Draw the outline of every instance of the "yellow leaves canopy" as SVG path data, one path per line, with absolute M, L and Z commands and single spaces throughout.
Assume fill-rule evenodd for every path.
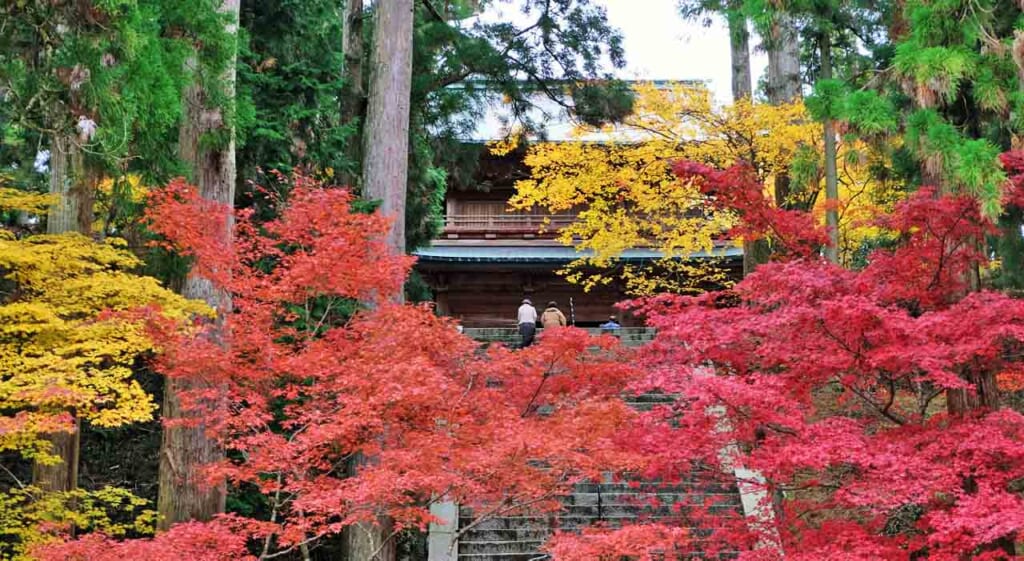
M 47 194 L 29 192 L 10 188 L 0 187 L 0 211 L 17 211 L 26 212 L 32 214 L 45 214 L 54 202 L 54 196 Z
M 684 290 L 725 278 L 712 259 L 697 261 L 684 259 L 696 253 L 714 254 L 719 237 L 734 222 L 731 215 L 708 211 L 699 191 L 693 186 L 681 184 L 670 171 L 670 162 L 685 158 L 724 167 L 744 159 L 766 180 L 785 170 L 799 146 L 813 141 L 819 128 L 805 118 L 802 105 L 769 106 L 744 102 L 728 107 L 716 107 L 707 89 L 685 83 L 663 88 L 649 83 L 638 87 L 634 114 L 619 125 L 602 129 L 610 141 L 601 143 L 584 142 L 542 143 L 530 147 L 525 160 L 532 173 L 532 179 L 518 182 L 511 206 L 517 209 L 544 208 L 551 212 L 575 210 L 579 220 L 559 232 L 559 240 L 582 250 L 593 250 L 594 257 L 580 260 L 571 267 L 570 279 L 590 284 L 610 281 L 608 273 L 590 276 L 581 272 L 592 267 L 607 268 L 628 248 L 651 247 L 661 250 L 666 258 L 646 268 L 624 266 L 616 273 L 624 277 L 631 292 L 644 293 L 659 289 Z M 659 270 L 657 276 L 665 282 L 653 282 L 650 270 Z M 595 131 L 581 127 L 580 135 Z
M 570 279 L 586 286 L 611 280 L 612 274 L 625 279 L 628 291 L 639 294 L 662 290 L 684 291 L 726 278 L 713 259 L 684 259 L 695 254 L 710 254 L 727 242 L 721 236 L 733 223 L 732 215 L 709 211 L 698 190 L 677 180 L 669 170 L 672 160 L 692 160 L 724 169 L 742 160 L 752 166 L 769 188 L 781 174 L 794 179 L 787 204 L 813 208 L 823 187 L 822 127 L 808 116 L 802 103 L 767 105 L 744 100 L 728 106 L 715 105 L 707 88 L 689 84 L 659 85 L 645 84 L 638 86 L 634 113 L 621 124 L 601 129 L 609 141 L 541 143 L 530 146 L 524 159 L 531 172 L 531 179 L 518 182 L 510 206 L 521 211 L 540 207 L 552 213 L 573 211 L 579 219 L 559 232 L 559 240 L 580 250 L 591 250 L 594 256 L 579 260 L 566 271 Z M 868 172 L 867 147 L 844 143 L 840 158 L 844 160 L 844 208 L 853 205 L 843 225 L 859 224 L 866 213 L 870 215 L 879 198 L 870 196 L 877 188 Z M 642 268 L 616 261 L 627 248 L 655 247 L 667 257 Z M 579 127 L 578 137 L 596 132 L 593 128 Z M 858 244 L 864 235 L 846 236 L 849 244 Z M 792 168 L 804 159 L 802 176 Z M 493 146 L 497 150 L 509 150 L 504 143 Z
M 188 300 L 162 287 L 155 279 L 130 273 L 141 263 L 116 240 L 100 244 L 79 234 L 37 235 L 23 240 L 0 239 L 0 352 L 0 408 L 5 412 L 0 422 L 0 450 L 15 449 L 26 457 L 47 461 L 46 448 L 38 438 L 42 432 L 62 428 L 67 431 L 65 412 L 72 411 L 86 422 L 108 427 L 149 420 L 156 405 L 132 376 L 137 359 L 155 349 L 139 318 L 125 312 L 147 307 L 157 308 L 165 317 L 181 320 L 210 311 L 201 303 Z

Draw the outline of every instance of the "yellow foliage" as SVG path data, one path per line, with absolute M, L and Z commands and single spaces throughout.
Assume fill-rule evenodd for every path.
M 670 162 L 681 159 L 697 161 L 723 169 L 741 161 L 750 164 L 768 187 L 780 174 L 793 175 L 791 165 L 804 153 L 813 156 L 803 185 L 792 185 L 790 205 L 809 208 L 825 197 L 817 195 L 823 188 L 821 155 L 822 127 L 808 117 L 801 102 L 773 106 L 744 100 L 728 106 L 717 106 L 706 88 L 681 83 L 665 87 L 647 84 L 637 86 L 634 113 L 621 124 L 600 129 L 609 141 L 542 143 L 530 146 L 524 161 L 531 170 L 531 179 L 518 182 L 510 206 L 521 211 L 540 207 L 552 213 L 575 212 L 579 219 L 559 232 L 559 241 L 589 253 L 564 271 L 570 280 L 587 286 L 611 281 L 611 275 L 624 279 L 631 294 L 644 294 L 660 290 L 685 291 L 706 283 L 726 280 L 715 259 L 685 260 L 686 255 L 714 253 L 716 242 L 735 220 L 728 213 L 710 212 L 697 188 L 680 183 L 670 171 Z M 876 189 L 870 178 L 865 146 L 844 147 L 840 168 L 846 188 L 846 226 L 858 222 L 875 207 L 863 191 Z M 667 257 L 646 266 L 624 265 L 619 259 L 625 250 L 640 247 L 656 248 Z M 864 230 L 845 239 L 851 245 L 870 232 Z M 582 126 L 576 130 L 578 139 L 597 130 Z M 498 152 L 509 148 L 501 143 L 491 148 Z
M 93 491 L 77 489 L 73 491 L 44 493 L 34 486 L 13 487 L 8 493 L 0 493 L 0 561 L 26 561 L 31 558 L 26 554 L 31 547 L 60 539 L 59 532 L 72 527 L 85 531 L 98 531 L 117 538 L 129 534 L 151 534 L 154 530 L 156 515 L 154 511 L 144 508 L 150 503 L 123 489 L 107 487 Z
M 744 102 L 728 107 L 716 107 L 707 89 L 681 83 L 666 88 L 645 84 L 638 86 L 634 114 L 619 125 L 601 130 L 611 139 L 607 142 L 540 143 L 529 148 L 525 161 L 531 170 L 531 179 L 518 182 L 511 206 L 517 209 L 545 208 L 550 212 L 577 211 L 579 219 L 559 232 L 559 241 L 593 254 L 574 263 L 568 271 L 570 280 L 588 285 L 609 281 L 610 273 L 625 279 L 629 290 L 636 295 L 665 289 L 690 290 L 703 283 L 724 281 L 725 276 L 714 259 L 687 260 L 688 255 L 716 253 L 716 241 L 735 219 L 727 213 L 709 211 L 697 187 L 680 183 L 668 169 L 673 160 L 690 159 L 725 168 L 741 160 L 750 163 L 766 181 L 785 168 L 801 145 L 813 141 L 818 128 L 808 123 L 801 104 L 771 106 Z M 621 265 L 617 260 L 627 248 L 655 247 L 666 257 L 648 266 Z M 588 274 L 595 268 L 607 270 L 604 274 Z M 595 130 L 581 127 L 579 136 Z M 612 264 L 620 267 L 612 273 L 606 272 Z
M 514 151 L 519 147 L 520 135 L 513 133 L 505 136 L 505 138 L 488 142 L 487 147 L 490 153 L 499 156 L 504 156 Z
M 865 242 L 882 237 L 886 232 L 873 223 L 877 217 L 891 212 L 895 204 L 906 195 L 898 182 L 881 179 L 870 171 L 889 165 L 889 156 L 860 141 L 844 140 L 838 144 L 837 172 L 839 203 L 838 207 L 839 227 L 839 251 L 840 263 L 847 267 L 853 265 L 858 251 L 864 247 Z M 815 213 L 823 218 L 825 211 L 825 198 L 821 196 L 816 199 Z M 900 137 L 891 137 L 885 149 L 892 150 L 899 147 Z M 815 183 L 824 192 L 824 177 L 818 177 Z
M 101 204 L 105 202 L 109 205 L 109 201 L 119 194 L 124 196 L 125 199 L 135 203 L 143 203 L 150 190 L 150 188 L 142 183 L 141 177 L 134 175 L 129 175 L 119 178 L 113 178 L 109 177 L 105 178 L 98 183 L 96 188 L 97 194 L 97 198 Z
M 56 199 L 50 194 L 28 192 L 10 188 L 0 187 L 0 210 L 13 211 L 20 211 L 40 215 L 45 214 Z
M 211 315 L 212 311 L 200 302 L 188 300 L 166 289 L 154 279 L 131 274 L 142 263 L 116 238 L 100 243 L 76 233 L 37 236 L 19 240 L 0 235 L 0 452 L 12 451 L 29 460 L 49 465 L 61 461 L 52 451 L 44 434 L 72 430 L 74 414 L 83 422 L 108 428 L 150 420 L 156 405 L 132 375 L 139 359 L 156 350 L 139 316 L 128 313 L 145 308 L 156 309 L 165 317 L 183 321 L 197 314 Z M 57 538 L 55 532 L 72 529 L 101 531 L 111 535 L 152 532 L 154 513 L 141 508 L 147 503 L 125 490 L 112 488 L 46 493 L 17 481 L 0 494 L 0 560 L 22 560 L 31 546 Z
M 41 433 L 61 427 L 60 415 L 71 410 L 84 421 L 107 428 L 150 419 L 155 406 L 151 398 L 131 376 L 137 359 L 155 349 L 140 320 L 124 312 L 153 306 L 168 318 L 183 320 L 194 315 L 211 313 L 204 304 L 184 298 L 160 286 L 156 280 L 129 272 L 141 263 L 117 242 L 97 243 L 80 234 L 36 235 L 22 240 L 0 239 L 0 285 L 5 299 L 0 301 L 0 411 L 0 450 L 14 450 L 27 458 L 47 460 L 45 441 L 39 438 Z
M 126 176 L 116 177 L 107 177 L 96 183 L 93 209 L 96 219 L 92 226 L 92 231 L 96 233 L 105 231 L 111 226 L 110 221 L 122 218 L 125 211 L 123 206 L 136 207 L 142 204 L 150 191 L 150 187 L 142 183 L 141 177 L 131 174 Z

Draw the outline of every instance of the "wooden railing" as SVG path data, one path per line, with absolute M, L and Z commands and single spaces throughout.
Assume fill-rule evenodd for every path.
M 471 232 L 536 233 L 543 229 L 545 232 L 554 233 L 577 220 L 575 215 L 556 215 L 516 214 L 510 213 L 499 215 L 448 215 L 445 220 L 445 232 Z

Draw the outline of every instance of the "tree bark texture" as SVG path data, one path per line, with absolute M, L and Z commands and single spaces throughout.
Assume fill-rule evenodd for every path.
M 347 561 L 394 561 L 397 556 L 396 540 L 393 535 L 393 526 L 389 518 L 383 517 L 378 521 L 378 525 L 370 524 L 356 524 L 345 529 Z
M 799 43 L 795 23 L 789 15 L 782 14 L 771 24 L 768 45 L 768 98 L 771 103 L 778 104 L 791 102 L 801 97 L 800 82 Z
M 407 184 L 414 11 L 414 0 L 376 0 L 374 20 L 374 46 L 371 58 L 369 97 L 364 129 L 363 198 L 381 201 L 380 212 L 393 220 L 387 236 L 388 245 L 397 253 L 405 253 L 405 213 Z M 377 525 L 363 524 L 349 527 L 346 532 L 347 560 L 352 561 L 393 561 L 396 553 L 389 520 L 381 517 Z M 351 474 L 358 470 L 362 458 L 356 458 L 349 467 Z
M 730 10 L 726 15 L 730 36 L 731 82 L 732 94 L 734 102 L 744 99 L 751 99 L 753 90 L 750 61 L 749 34 L 746 18 L 737 14 L 737 10 Z M 753 273 L 757 266 L 767 262 L 770 255 L 770 249 L 766 240 L 743 240 L 743 276 Z
M 51 447 L 51 453 L 57 456 L 61 459 L 60 463 L 49 465 L 34 463 L 32 475 L 34 484 L 43 490 L 56 492 L 73 490 L 77 488 L 79 460 L 80 456 L 80 420 L 76 417 L 74 421 L 73 432 L 52 433 L 45 436 Z
M 750 60 L 749 33 L 746 18 L 731 11 L 727 15 L 727 19 L 730 36 L 731 78 L 732 95 L 734 101 L 752 98 L 752 81 Z
M 87 169 L 81 149 L 71 134 L 56 136 L 51 142 L 49 167 L 50 171 L 49 192 L 58 198 L 48 211 L 47 226 L 47 233 L 54 234 L 70 232 L 79 232 L 90 236 L 92 226 L 94 190 L 97 177 Z
M 826 222 L 829 232 L 829 245 L 826 249 L 826 256 L 831 263 L 839 263 L 839 235 L 838 202 L 837 151 L 834 120 L 826 118 L 823 124 L 825 168 L 826 190 Z M 832 78 L 831 38 L 826 34 L 820 38 L 820 48 L 821 78 L 827 80 Z
M 158 530 L 165 530 L 175 523 L 193 520 L 208 520 L 225 509 L 226 491 L 224 485 L 211 485 L 203 478 L 202 467 L 223 458 L 223 452 L 214 440 L 207 435 L 205 425 L 182 408 L 180 397 L 182 392 L 199 388 L 193 382 L 168 378 L 165 383 L 165 394 L 162 413 L 164 420 L 189 419 L 188 425 L 164 426 L 160 455 L 158 507 Z M 224 110 L 208 106 L 208 95 L 199 86 L 192 86 L 185 93 L 183 122 L 179 132 L 179 155 L 191 168 L 193 181 L 204 198 L 233 207 L 236 176 L 234 128 L 226 119 Z M 184 285 L 183 296 L 204 300 L 218 311 L 218 322 L 222 324 L 224 315 L 232 310 L 230 294 L 207 279 L 190 275 Z M 224 0 L 220 9 L 231 16 L 228 30 L 235 34 L 238 26 L 239 0 Z M 204 134 L 220 131 L 229 127 L 226 145 L 210 147 L 199 144 Z M 234 99 L 235 61 L 230 60 L 225 78 L 226 99 Z M 229 218 L 225 231 L 209 234 L 230 238 L 233 221 Z M 214 336 L 226 339 L 225 333 L 219 331 Z
M 49 210 L 47 220 L 47 234 L 77 232 L 87 235 L 91 233 L 93 214 L 93 193 L 97 176 L 86 170 L 83 153 L 71 133 L 58 135 L 51 140 L 49 165 L 50 171 L 49 192 L 57 198 Z M 80 448 L 80 421 L 75 418 L 73 432 L 50 433 L 46 437 L 51 446 L 51 452 L 60 458 L 60 463 L 47 465 L 37 463 L 33 464 L 33 482 L 42 489 L 48 491 L 68 491 L 77 488 Z
M 374 39 L 368 109 L 364 131 L 363 196 L 368 199 L 382 201 L 379 211 L 393 221 L 386 240 L 397 253 L 405 252 L 405 215 L 408 162 L 413 22 L 413 0 L 379 0 L 376 7 Z
M 768 59 L 768 99 L 773 104 L 780 104 L 792 102 L 800 98 L 800 70 L 798 37 L 795 23 L 791 17 L 785 14 L 781 14 L 771 25 L 767 43 Z M 775 192 L 776 204 L 781 207 L 787 207 L 790 191 L 790 177 L 786 174 L 779 174 L 775 179 Z
M 342 121 L 348 121 L 361 115 L 365 96 L 363 64 L 364 53 L 363 42 L 363 29 L 364 5 L 363 0 L 346 0 L 343 18 L 343 64 L 344 88 L 342 100 Z
M 346 0 L 343 15 L 343 89 L 341 93 L 341 123 L 362 122 L 365 114 L 366 102 L 364 67 L 363 27 L 364 9 L 363 0 Z M 339 179 L 343 185 L 358 185 L 360 177 L 357 167 L 361 162 L 361 144 L 356 136 L 346 145 L 346 153 L 354 170 L 341 173 Z

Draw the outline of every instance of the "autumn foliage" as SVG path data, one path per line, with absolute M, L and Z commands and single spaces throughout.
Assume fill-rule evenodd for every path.
M 196 270 L 231 289 L 235 307 L 217 327 L 198 319 L 195 332 L 184 332 L 166 321 L 149 322 L 162 351 L 155 364 L 164 375 L 205 382 L 184 398 L 228 452 L 226 462 L 205 467 L 209 479 L 256 490 L 266 505 L 265 514 L 182 525 L 148 540 L 115 541 L 96 535 L 35 550 L 44 559 L 112 559 L 187 551 L 192 559 L 273 558 L 321 541 L 354 524 L 390 520 L 389 540 L 404 528 L 423 528 L 433 520 L 429 505 L 442 500 L 469 506 L 479 518 L 560 510 L 560 499 L 575 483 L 602 478 L 677 480 L 684 474 L 704 473 L 709 481 L 733 481 L 762 503 L 723 513 L 717 504 L 673 504 L 679 518 L 557 533 L 544 548 L 558 560 L 674 557 L 698 550 L 750 560 L 787 559 L 995 560 L 1015 558 L 1014 542 L 1024 526 L 1024 416 L 1000 405 L 995 376 L 1020 370 L 1024 303 L 1000 293 L 976 290 L 970 273 L 986 258 L 976 242 L 992 230 L 974 199 L 921 189 L 876 222 L 899 242 L 873 254 L 863 270 L 845 270 L 819 258 L 824 233 L 806 213 L 776 208 L 751 170 L 740 164 L 722 171 L 681 161 L 673 167 L 679 178 L 740 219 L 735 227 L 749 237 L 770 236 L 780 247 L 775 259 L 730 289 L 696 296 L 663 295 L 629 303 L 659 331 L 656 341 L 633 356 L 609 337 L 595 338 L 575 329 L 552 330 L 529 350 L 483 349 L 425 307 L 393 303 L 411 260 L 385 250 L 383 218 L 351 211 L 352 195 L 300 177 L 273 221 L 258 223 L 245 211 L 235 214 L 235 245 L 224 247 L 204 232 L 230 226 L 219 210 L 180 181 L 152 195 L 148 216 L 169 247 L 193 259 Z M 648 411 L 631 410 L 621 396 L 653 393 L 676 398 Z M 369 459 L 353 474 L 348 468 L 356 456 Z
M 1015 559 L 1013 544 L 1024 523 L 1024 505 L 1019 486 L 1024 470 L 1024 416 L 998 405 L 998 396 L 979 396 L 980 408 L 965 410 L 951 406 L 953 393 L 990 394 L 996 389 L 982 382 L 1020 363 L 1017 346 L 1024 338 L 1024 303 L 996 292 L 970 292 L 970 271 L 984 259 L 976 241 L 992 227 L 981 218 L 976 200 L 966 197 L 939 196 L 923 188 L 879 221 L 901 241 L 896 250 L 876 252 L 862 271 L 844 270 L 806 252 L 795 251 L 782 261 L 763 266 L 732 290 L 693 297 L 664 296 L 635 303 L 659 331 L 658 341 L 643 353 L 647 379 L 632 386 L 635 391 L 661 390 L 685 396 L 681 404 L 655 412 L 643 440 L 655 474 L 676 474 L 694 461 L 716 465 L 724 450 L 733 450 L 735 463 L 760 474 L 770 505 L 776 522 L 767 533 L 743 536 L 750 528 L 720 538 L 731 544 L 776 543 L 789 559 Z M 724 190 L 743 181 L 686 163 L 676 169 L 716 183 L 719 198 L 746 207 L 742 194 Z M 805 218 L 781 213 L 769 216 L 741 212 L 754 218 L 747 228 L 813 233 L 799 225 Z M 760 547 L 739 554 L 741 559 L 779 558 L 777 547 Z
M 352 194 L 299 177 L 287 201 L 280 201 L 278 218 L 258 225 L 247 212 L 235 215 L 235 247 L 223 247 L 205 232 L 227 226 L 218 210 L 181 181 L 153 194 L 147 213 L 168 246 L 194 260 L 194 270 L 232 290 L 234 311 L 223 319 L 225 338 L 153 329 L 163 342 L 157 368 L 168 376 L 203 381 L 202 390 L 184 396 L 189 407 L 202 415 L 211 433 L 228 451 L 228 461 L 206 467 L 210 480 L 256 489 L 265 499 L 269 515 L 258 519 L 218 520 L 157 536 L 148 546 L 130 542 L 118 547 L 92 538 L 41 552 L 43 558 L 76 558 L 102 547 L 108 551 L 166 547 L 192 536 L 198 559 L 221 559 L 217 535 L 249 535 L 245 543 L 262 556 L 295 550 L 356 523 L 390 519 L 396 532 L 408 527 L 425 528 L 431 503 L 448 499 L 473 507 L 483 517 L 559 508 L 558 497 L 576 481 L 638 468 L 640 459 L 623 449 L 617 437 L 634 414 L 618 396 L 634 371 L 623 363 L 613 338 L 595 340 L 584 332 L 570 329 L 549 334 L 532 350 L 514 353 L 498 346 L 486 352 L 425 307 L 394 304 L 390 296 L 400 289 L 412 260 L 389 253 L 382 240 L 388 224 L 379 216 L 351 211 Z M 371 459 L 353 476 L 345 470 L 355 456 Z

